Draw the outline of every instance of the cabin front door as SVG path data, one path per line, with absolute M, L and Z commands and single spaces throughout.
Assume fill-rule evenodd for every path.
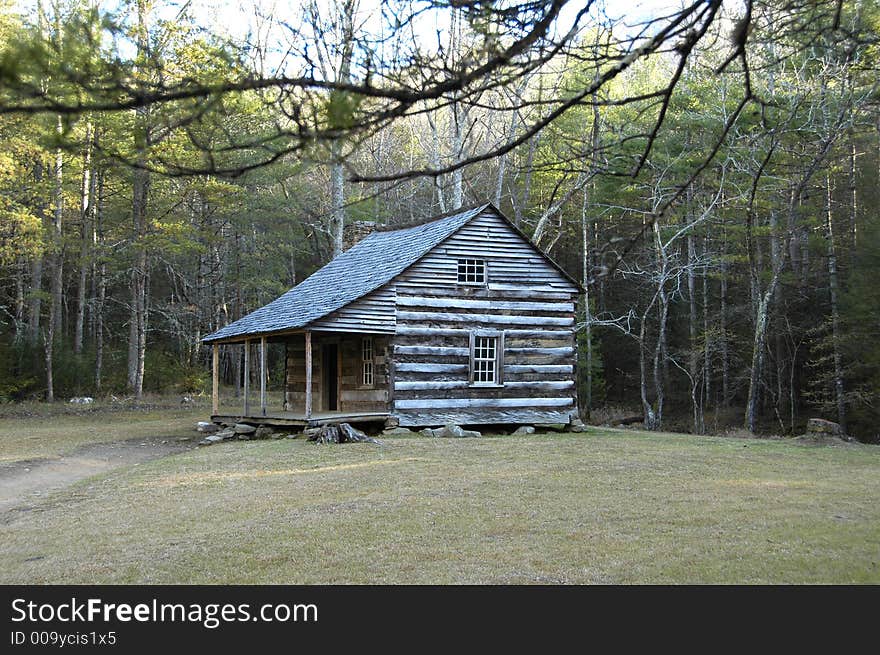
M 324 344 L 322 348 L 323 396 L 323 408 L 327 411 L 338 411 L 338 344 Z

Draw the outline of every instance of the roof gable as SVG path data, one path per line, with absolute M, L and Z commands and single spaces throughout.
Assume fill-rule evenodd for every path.
M 580 290 L 582 286 L 537 246 L 501 212 L 491 204 L 487 203 L 470 209 L 409 227 L 372 233 L 278 298 L 202 339 L 203 343 L 300 329 L 354 302 L 388 283 L 444 242 L 473 219 L 489 209 L 506 223 L 508 227 L 528 244 L 567 280 Z
M 415 226 L 389 231 L 376 231 L 366 237 L 277 299 L 203 338 L 203 343 L 302 328 L 334 311 L 343 307 L 386 284 L 437 245 L 490 205 L 482 205 L 471 209 Z

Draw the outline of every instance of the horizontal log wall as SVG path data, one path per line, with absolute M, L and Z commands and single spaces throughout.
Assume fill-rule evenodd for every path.
M 491 213 L 478 217 L 399 276 L 396 283 L 397 329 L 391 343 L 393 363 L 393 412 L 404 425 L 519 423 L 567 423 L 575 409 L 575 307 L 578 289 L 501 219 Z M 504 331 L 503 387 L 481 387 L 469 385 L 470 335 L 473 330 Z M 457 259 L 461 257 L 487 259 L 488 279 L 485 285 L 466 285 L 457 283 Z
M 489 314 L 476 314 L 468 312 L 438 312 L 425 310 L 421 311 L 398 311 L 397 315 L 398 321 L 409 321 L 422 324 L 437 323 L 465 323 L 470 326 L 477 326 L 490 328 L 525 325 L 540 325 L 564 327 L 574 325 L 574 316 L 544 316 L 537 314 L 523 315 Z
M 522 425 L 529 424 L 535 425 L 560 424 L 567 424 L 570 420 L 570 412 L 558 411 L 541 411 L 524 408 L 515 409 L 481 409 L 477 410 L 463 409 L 434 409 L 426 411 L 396 411 L 395 415 L 400 421 L 401 425 L 409 427 L 432 426 L 438 426 L 450 423 L 461 425 L 516 424 Z
M 426 337 L 455 337 L 466 336 L 470 333 L 471 329 L 467 327 L 449 328 L 440 328 L 432 326 L 427 327 L 419 325 L 413 326 L 398 324 L 396 334 L 403 336 Z M 566 339 L 570 334 L 572 330 L 543 330 L 521 329 L 505 329 L 505 334 L 510 338 L 537 339 Z
M 570 407 L 574 400 L 570 397 L 546 398 L 532 398 L 524 397 L 522 398 L 444 398 L 396 400 L 394 405 L 399 409 L 426 409 L 437 408 L 442 409 L 465 408 L 470 409 L 489 408 L 493 409 L 523 407 Z

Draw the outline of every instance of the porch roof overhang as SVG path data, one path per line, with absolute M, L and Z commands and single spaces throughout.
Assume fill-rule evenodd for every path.
M 343 330 L 325 329 L 327 328 L 312 329 L 309 325 L 301 328 L 250 333 L 209 340 L 203 339 L 205 343 L 214 345 L 235 344 L 242 344 L 249 341 L 258 341 L 264 338 L 270 343 L 285 342 L 287 338 L 299 335 L 303 335 L 307 332 L 315 334 L 394 334 L 394 330 L 384 330 L 372 328 L 366 328 L 362 330 L 347 329 Z

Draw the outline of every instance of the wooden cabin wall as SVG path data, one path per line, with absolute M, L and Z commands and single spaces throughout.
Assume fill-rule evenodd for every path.
M 322 345 L 330 343 L 338 344 L 339 379 L 338 412 L 386 412 L 389 406 L 387 353 L 390 342 L 389 336 L 372 334 L 312 333 L 312 405 L 314 413 L 328 411 L 324 406 L 324 379 Z M 303 335 L 296 335 L 287 344 L 285 411 L 305 412 L 305 340 Z M 368 387 L 361 384 L 362 362 L 361 347 L 364 336 L 373 338 L 374 384 Z
M 348 412 L 369 412 L 388 411 L 389 396 L 387 366 L 387 354 L 390 338 L 384 335 L 374 335 L 359 334 L 341 336 L 340 345 L 341 366 L 340 389 L 340 410 Z M 373 339 L 373 362 L 374 378 L 372 386 L 362 385 L 362 340 L 365 336 Z
M 449 422 L 464 424 L 511 423 L 568 423 L 576 407 L 575 370 L 575 304 L 579 290 L 499 217 L 487 212 L 471 222 L 399 276 L 396 283 L 397 330 L 392 342 L 393 370 L 393 412 L 404 426 L 437 425 Z M 470 332 L 478 328 L 504 331 L 503 388 L 474 387 L 468 383 Z M 457 259 L 462 257 L 487 259 L 488 283 L 482 286 L 457 284 Z
M 489 288 L 496 290 L 507 290 L 511 292 L 510 297 L 533 298 L 535 291 L 543 289 L 549 293 L 577 293 L 578 289 L 547 261 L 542 254 L 513 230 L 506 221 L 490 210 L 473 219 L 454 234 L 429 252 L 396 279 L 397 293 L 405 292 L 407 286 L 440 286 L 464 291 L 470 287 L 457 284 L 456 259 L 461 258 L 485 258 L 489 261 L 491 270 Z

